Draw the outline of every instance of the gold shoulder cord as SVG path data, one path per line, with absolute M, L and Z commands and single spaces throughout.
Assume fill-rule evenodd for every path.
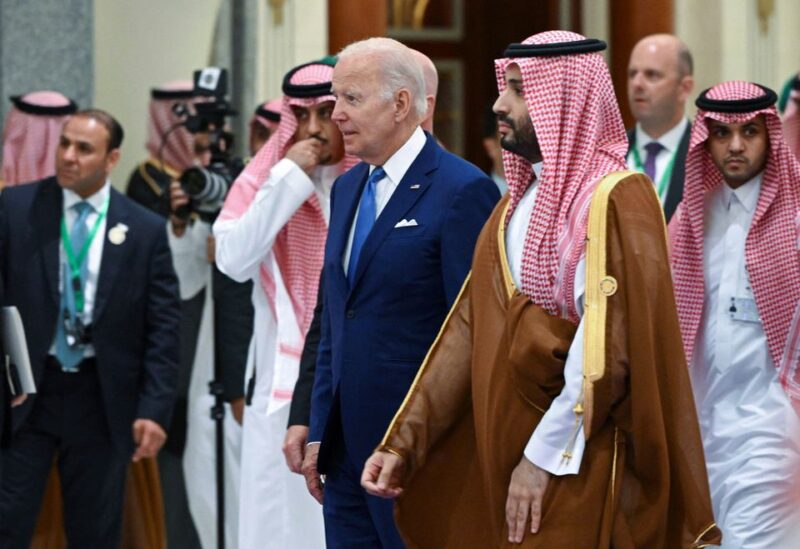
M 167 175 L 173 179 L 177 179 L 180 175 L 177 171 L 166 165 L 162 165 L 153 159 L 152 158 L 140 164 L 138 170 L 140 175 L 156 196 L 161 197 L 163 193 L 162 189 L 156 181 L 147 172 L 147 165 L 153 166 L 157 170 L 167 174 Z
M 138 171 L 140 176 L 147 184 L 150 188 L 153 193 L 158 197 L 162 197 L 162 190 L 158 184 L 147 172 L 147 167 L 150 162 L 148 161 L 139 165 Z

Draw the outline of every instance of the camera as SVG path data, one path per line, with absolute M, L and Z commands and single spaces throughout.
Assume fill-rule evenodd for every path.
M 181 123 L 191 134 L 208 133 L 211 158 L 208 166 L 197 166 L 186 169 L 179 179 L 182 188 L 189 198 L 189 204 L 176 209 L 175 215 L 182 219 L 188 219 L 193 211 L 204 221 L 213 222 L 220 210 L 229 189 L 235 179 L 243 169 L 244 163 L 242 159 L 232 154 L 233 134 L 226 129 L 226 117 L 238 115 L 226 99 L 227 91 L 227 69 L 215 67 L 208 67 L 194 72 L 194 80 L 193 94 L 196 99 L 192 106 L 193 113 L 184 105 L 179 104 L 174 107 L 176 114 L 186 117 Z

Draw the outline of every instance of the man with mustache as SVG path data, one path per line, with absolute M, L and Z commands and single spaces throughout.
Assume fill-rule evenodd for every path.
M 642 547 L 661 549 L 699 547 L 718 542 L 720 534 L 713 525 L 699 433 L 681 347 L 659 202 L 649 178 L 624 170 L 625 135 L 608 70 L 599 52 L 606 44 L 564 30 L 536 34 L 520 44 L 511 44 L 495 65 L 500 95 L 495 104 L 509 189 L 484 228 L 476 246 L 471 273 L 412 386 L 378 448 L 363 468 L 362 483 L 374 496 L 397 497 L 396 520 L 408 546 L 467 549 L 521 544 L 530 548 L 573 547 L 577 548 Z
M 635 128 L 628 131 L 629 148 L 626 160 L 628 168 L 646 173 L 655 185 L 668 222 L 682 197 L 685 161 L 691 127 L 685 115 L 685 103 L 693 88 L 693 63 L 691 54 L 686 45 L 675 36 L 667 34 L 654 34 L 641 39 L 632 50 L 628 67 L 628 98 L 630 110 L 637 122 Z
M 214 226 L 217 265 L 225 274 L 238 281 L 253 280 L 254 330 L 247 367 L 247 404 L 244 412 L 241 459 L 238 547 L 278 547 L 282 549 L 318 547 L 323 544 L 322 516 L 316 503 L 307 495 L 302 477 L 293 474 L 284 466 L 281 449 L 301 353 L 315 307 L 329 216 L 331 190 L 335 179 L 355 162 L 344 154 L 341 132 L 331 119 L 335 103 L 331 91 L 332 66 L 319 61 L 296 66 L 284 77 L 279 127 L 235 181 Z
M 796 477 L 800 471 L 799 422 L 796 411 L 800 410 L 800 345 L 800 262 L 797 221 L 800 210 L 800 165 L 784 141 L 772 90 L 745 81 L 725 82 L 703 92 L 695 102 L 698 108 L 687 158 L 685 196 L 671 224 L 673 268 L 680 321 L 702 433 L 714 511 L 725 536 L 725 547 L 795 547 L 800 537 Z
M 45 485 L 54 460 L 58 466 L 62 490 L 65 534 L 70 547 L 116 547 L 120 545 L 125 478 L 129 463 L 156 456 L 165 441 L 175 399 L 178 373 L 179 294 L 163 220 L 112 189 L 109 177 L 119 159 L 124 130 L 107 112 L 92 109 L 76 112 L 64 123 L 55 156 L 55 176 L 5 190 L 0 197 L 0 269 L 5 293 L 3 304 L 19 308 L 38 392 L 12 412 L 13 432 L 9 447 L 0 451 L 4 473 L 0 491 L 0 547 L 29 547 Z

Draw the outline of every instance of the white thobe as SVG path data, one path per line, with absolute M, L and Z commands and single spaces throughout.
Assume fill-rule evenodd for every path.
M 761 175 L 735 190 L 723 184 L 708 193 L 705 200 L 704 265 L 705 302 L 703 316 L 690 369 L 707 463 L 713 508 L 717 522 L 723 533 L 723 547 L 730 549 L 776 548 L 785 549 L 800 547 L 799 517 L 790 499 L 797 500 L 790 483 L 800 470 L 800 457 L 795 436 L 800 430 L 800 422 L 779 382 L 777 370 L 770 355 L 764 330 L 748 278 L 745 254 L 745 243 L 760 192 Z M 793 309 L 796 304 L 786 303 Z
M 565 385 L 561 392 L 553 401 L 533 433 L 524 451 L 525 457 L 539 467 L 555 475 L 578 474 L 585 446 L 582 417 L 575 414 L 573 409 L 580 399 L 583 379 L 583 321 L 581 321 L 569 349 L 564 371 Z M 517 288 L 521 287 L 521 269 L 524 245 L 537 194 L 538 183 L 534 182 L 525 193 L 511 216 L 506 232 L 506 249 L 513 280 Z M 577 311 L 582 317 L 585 282 L 585 262 L 582 257 L 577 267 L 574 288 L 574 297 Z M 541 171 L 541 162 L 533 165 L 537 180 Z
M 255 548 L 296 549 L 325 546 L 321 506 L 308 494 L 303 477 L 289 472 L 282 453 L 282 443 L 286 432 L 291 394 L 285 390 L 293 388 L 299 369 L 299 360 L 305 335 L 300 332 L 289 294 L 280 275 L 272 248 L 277 235 L 302 204 L 315 193 L 327 221 L 329 214 L 330 189 L 339 169 L 335 166 L 319 167 L 311 179 L 291 160 L 283 159 L 273 167 L 247 211 L 237 219 L 218 221 L 214 225 L 218 268 L 236 281 L 253 280 L 254 332 L 248 360 L 247 380 L 255 373 L 256 380 L 251 405 L 246 407 L 243 429 L 240 499 L 239 544 L 240 549 Z M 272 273 L 276 288 L 274 311 L 262 287 L 259 272 L 262 264 Z
M 167 230 L 182 301 L 189 299 L 204 291 L 205 296 L 188 393 L 186 441 L 182 460 L 189 508 L 202 549 L 213 549 L 217 544 L 216 465 L 216 425 L 209 413 L 215 403 L 213 396 L 209 394 L 208 383 L 214 379 L 214 305 L 211 284 L 212 268 L 207 259 L 207 240 L 211 232 L 208 223 L 198 221 L 188 226 L 182 237 L 176 237 L 169 226 Z M 225 481 L 226 547 L 235 549 L 237 545 L 241 435 L 242 429 L 233 417 L 230 406 L 226 403 L 224 425 L 225 442 L 224 447 Z

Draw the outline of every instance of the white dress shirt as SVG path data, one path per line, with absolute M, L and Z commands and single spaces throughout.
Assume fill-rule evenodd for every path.
M 676 153 L 689 122 L 687 118 L 682 118 L 678 124 L 657 139 L 652 138 L 642 129 L 641 124 L 637 123 L 634 131 L 636 148 L 643 165 L 646 160 L 647 154 L 645 147 L 650 143 L 656 141 L 662 145 L 662 148 L 656 157 L 654 185 L 655 184 L 657 188 L 671 160 Z M 631 151 L 626 158 L 626 162 L 629 169 L 636 170 L 641 168 L 635 164 L 633 151 Z M 669 182 L 664 191 L 664 195 L 659 197 L 663 204 L 667 193 L 669 189 Z
M 99 225 L 97 232 L 90 245 L 86 259 L 87 265 L 87 277 L 85 281 L 83 290 L 84 298 L 83 322 L 87 325 L 91 323 L 94 309 L 95 299 L 106 232 L 106 218 L 104 218 Z M 84 200 L 93 207 L 86 218 L 87 232 L 90 233 L 103 207 L 110 196 L 110 182 L 107 180 L 101 189 L 92 195 Z M 73 206 L 84 199 L 73 191 L 62 188 L 63 202 L 63 215 L 66 222 L 67 234 L 71 234 L 73 227 L 78 215 Z M 64 266 L 66 262 L 66 254 L 63 244 L 60 239 L 59 252 L 59 291 L 64 292 Z M 94 347 L 89 343 L 84 349 L 84 357 L 90 357 L 95 356 Z M 50 350 L 50 354 L 56 355 L 55 338 Z M 59 312 L 58 323 L 64 320 Z M 76 255 L 79 250 L 75 250 Z
M 564 370 L 565 386 L 562 391 L 553 401 L 533 433 L 524 451 L 525 457 L 539 467 L 555 475 L 578 474 L 585 446 L 582 419 L 574 413 L 573 408 L 580 398 L 583 379 L 583 321 L 581 321 L 569 350 Z M 506 250 L 513 280 L 517 287 L 521 287 L 521 270 L 524 246 L 530 220 L 534 208 L 542 164 L 537 162 L 533 167 L 537 180 L 532 183 L 523 196 L 512 215 L 506 233 Z M 582 257 L 577 267 L 574 288 L 574 299 L 579 314 L 583 315 L 583 300 L 585 285 L 585 262 Z M 567 459 L 564 455 L 568 450 L 572 457 Z
M 407 141 L 382 165 L 387 176 L 376 183 L 376 219 L 378 218 L 410 167 L 424 147 L 426 142 L 425 134 L 421 128 L 417 127 Z M 347 274 L 355 227 L 355 222 L 358 218 L 360 203 L 353 219 L 343 257 L 343 263 L 345 274 Z M 370 166 L 369 174 L 377 167 Z
M 790 482 L 800 468 L 800 457 L 795 438 L 800 429 L 800 422 L 779 382 L 777 370 L 770 355 L 764 330 L 748 278 L 745 254 L 745 244 L 760 193 L 761 179 L 760 175 L 735 190 L 724 183 L 708 193 L 705 199 L 704 266 L 705 301 L 702 321 L 690 370 L 707 463 L 714 513 L 724 534 L 723 548 L 800 547 L 800 541 L 791 530 L 799 519 L 790 502 L 793 492 Z

